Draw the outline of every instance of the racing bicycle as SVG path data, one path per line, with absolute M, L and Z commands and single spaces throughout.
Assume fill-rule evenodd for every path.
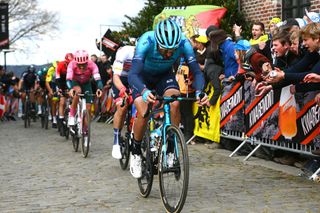
M 156 96 L 156 99 L 160 101 L 163 105 L 162 107 L 155 107 L 153 110 L 151 105 L 149 103 L 147 113 L 143 116 L 148 117 L 150 114 L 146 133 L 142 141 L 141 147 L 142 153 L 142 176 L 138 180 L 138 184 L 141 196 L 144 197 L 148 197 L 152 188 L 153 180 L 153 176 L 158 174 L 159 178 L 160 195 L 164 206 L 167 212 L 180 212 L 184 205 L 187 196 L 189 179 L 189 162 L 188 151 L 182 131 L 177 127 L 171 123 L 170 114 L 170 103 L 177 101 L 196 101 L 196 98 L 192 98 L 177 96 L 167 97 L 169 96 Z M 163 115 L 159 117 L 159 113 L 163 113 Z

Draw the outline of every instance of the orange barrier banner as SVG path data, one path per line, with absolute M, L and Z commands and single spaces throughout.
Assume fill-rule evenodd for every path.
M 284 124 L 283 125 L 289 126 L 289 130 L 292 129 L 293 124 L 292 126 L 292 122 L 289 120 L 293 118 L 292 117 L 296 118 L 296 123 L 295 121 L 296 127 L 294 129 L 296 131 L 292 138 L 292 142 L 297 142 L 305 145 L 310 143 L 314 140 L 319 140 L 320 128 L 320 106 L 317 105 L 313 99 L 306 103 L 300 111 L 300 112 L 296 113 L 294 116 L 290 115 L 284 118 L 285 120 Z M 277 135 L 272 139 L 282 141 L 286 139 L 283 135 L 285 134 L 283 132 L 280 127 Z
M 303 144 L 308 144 L 316 141 L 320 141 L 320 107 L 315 103 L 314 98 L 319 91 L 304 93 L 291 94 L 290 89 L 291 85 L 282 88 L 278 90 L 272 90 L 260 97 L 256 97 L 254 87 L 249 81 L 244 82 L 244 83 L 245 111 L 244 109 L 245 131 L 245 135 L 255 137 L 258 139 L 268 139 L 278 141 L 282 141 L 293 142 Z
M 245 116 L 246 136 L 253 136 L 258 138 L 262 138 L 271 139 L 277 134 L 278 126 L 278 113 L 280 93 L 277 91 L 272 90 L 263 96 L 258 96 L 260 97 L 255 96 L 255 91 L 253 86 L 250 81 L 245 81 Z
M 243 91 L 243 85 L 238 82 L 234 82 L 229 84 L 224 85 L 222 96 L 220 103 L 220 115 L 221 119 L 220 124 L 222 130 L 228 130 L 233 131 L 244 132 L 245 130 L 244 119 L 244 113 L 243 108 L 244 104 Z

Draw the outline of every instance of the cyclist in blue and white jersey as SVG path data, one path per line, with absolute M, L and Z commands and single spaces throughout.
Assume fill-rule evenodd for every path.
M 185 58 L 188 65 L 193 74 L 194 78 L 193 88 L 195 88 L 198 100 L 198 104 L 203 105 L 208 103 L 208 98 L 206 95 L 200 100 L 199 96 L 202 92 L 205 82 L 204 77 L 197 62 L 191 45 L 188 39 L 183 35 L 181 30 L 177 23 L 169 19 L 166 19 L 159 22 L 156 26 L 155 30 L 144 33 L 140 38 L 136 48 L 135 54 L 132 63 L 132 67 L 129 73 L 128 80 L 133 92 L 134 103 L 138 113 L 133 128 L 134 137 L 132 144 L 132 155 L 130 159 L 130 173 L 136 178 L 141 177 L 141 150 L 140 146 L 147 124 L 148 118 L 143 118 L 143 114 L 146 112 L 148 103 L 155 103 L 155 97 L 150 90 L 155 90 L 158 95 L 171 96 L 180 94 L 178 83 L 176 82 L 175 75 L 172 68 L 177 59 L 181 57 Z M 171 118 L 174 125 L 178 126 L 180 121 L 179 102 L 176 101 L 171 104 Z

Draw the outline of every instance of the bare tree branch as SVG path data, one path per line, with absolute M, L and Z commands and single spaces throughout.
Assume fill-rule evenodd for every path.
M 0 0 L 0 3 L 9 3 L 9 26 L 10 46 L 15 46 L 16 41 L 31 40 L 36 40 L 41 39 L 42 35 L 50 36 L 59 30 L 59 18 L 57 13 L 45 10 L 39 7 L 37 0 Z

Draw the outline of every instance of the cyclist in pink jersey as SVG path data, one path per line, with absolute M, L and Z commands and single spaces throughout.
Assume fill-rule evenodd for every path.
M 87 51 L 83 50 L 78 50 L 75 54 L 74 60 L 69 63 L 67 70 L 67 86 L 69 90 L 69 95 L 73 98 L 71 107 L 69 115 L 68 125 L 72 127 L 75 123 L 74 117 L 79 99 L 79 96 L 75 95 L 78 94 L 87 92 L 92 95 L 92 90 L 91 86 L 90 79 L 93 75 L 93 77 L 97 83 L 98 88 L 96 92 L 97 97 L 101 97 L 103 85 L 101 79 L 97 65 L 89 59 L 89 55 Z M 86 100 L 87 104 L 86 107 L 89 112 L 93 101 L 93 96 L 86 96 Z

